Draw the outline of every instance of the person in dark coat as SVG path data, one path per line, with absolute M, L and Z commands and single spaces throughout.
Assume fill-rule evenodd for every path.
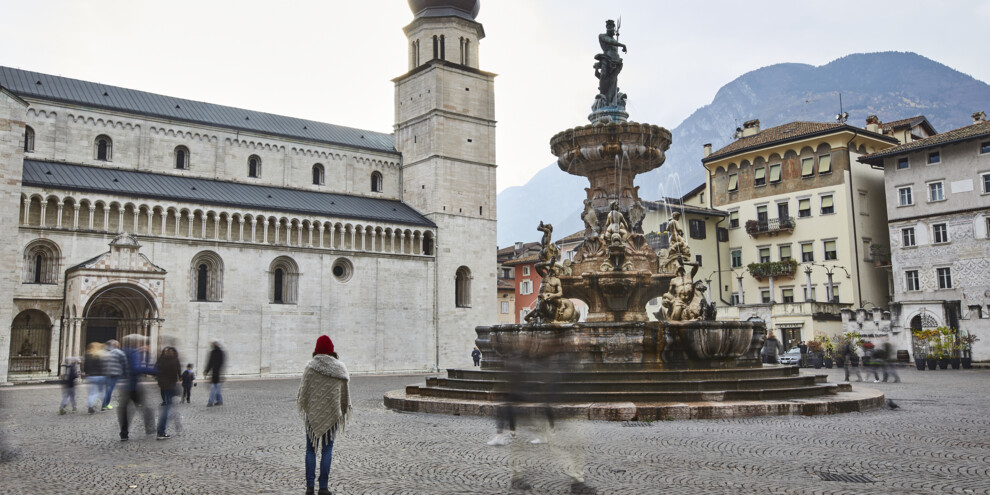
M 225 354 L 218 340 L 212 341 L 212 350 L 209 356 L 204 373 L 211 376 L 211 387 L 207 407 L 212 407 L 214 404 L 218 406 L 223 405 L 221 375 L 225 360 Z
M 766 351 L 766 364 L 778 364 L 778 360 L 777 357 L 779 353 L 783 351 L 783 346 L 771 330 L 766 339 L 764 347 Z
M 157 429 L 157 440 L 165 440 L 171 437 L 166 432 L 172 402 L 176 393 L 177 384 L 180 378 L 180 372 L 181 366 L 177 351 L 174 347 L 165 347 L 162 351 L 156 364 L 156 368 L 158 372 L 157 380 L 163 400 L 163 407 L 159 417 Z
M 482 355 L 480 350 L 475 346 L 471 354 L 473 360 L 474 366 L 480 366 L 481 357 Z
M 189 363 L 185 371 L 183 371 L 181 377 L 183 390 L 183 394 L 180 403 L 182 402 L 189 403 L 191 398 L 191 390 L 195 383 L 196 376 L 193 368 L 193 364 Z
M 132 334 L 123 337 L 124 351 L 127 360 L 126 371 L 126 377 L 123 389 L 118 396 L 118 418 L 120 426 L 120 441 L 127 441 L 129 437 L 129 425 L 130 419 L 128 413 L 129 407 L 132 402 L 138 411 L 142 415 L 146 434 L 155 434 L 154 414 L 146 402 L 146 397 L 143 389 L 139 384 L 139 379 L 142 374 L 156 376 L 157 370 L 147 365 L 148 337 L 136 334 Z
M 808 353 L 808 347 L 805 341 L 801 341 L 798 346 L 800 353 L 800 367 L 807 367 L 808 365 L 807 359 Z

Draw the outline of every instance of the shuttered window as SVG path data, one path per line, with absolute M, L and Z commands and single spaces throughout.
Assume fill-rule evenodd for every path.
M 809 158 L 802 159 L 802 176 L 805 177 L 814 175 L 813 164 L 814 166 L 814 158 Z
M 804 199 L 799 199 L 799 217 L 811 217 L 811 203 L 809 198 Z
M 818 174 L 826 174 L 831 172 L 831 155 L 823 155 L 819 157 L 819 161 Z
M 825 254 L 825 260 L 837 260 L 836 245 L 836 241 L 832 240 L 833 241 L 825 241 L 823 242 Z
M 739 211 L 731 211 L 729 215 L 729 228 L 739 228 Z
M 728 177 L 728 191 L 736 191 L 738 188 L 738 174 L 730 174 Z
M 780 260 L 783 261 L 791 259 L 791 245 L 784 245 L 779 247 Z
M 771 164 L 770 167 L 770 183 L 779 182 L 781 179 L 781 164 Z
M 802 262 L 809 262 L 814 261 L 813 250 L 813 244 L 809 243 L 801 244 L 802 252 Z
M 821 201 L 821 214 L 829 214 L 834 213 L 834 207 L 833 196 L 829 195 L 830 196 L 822 196 Z
M 689 234 L 691 238 L 698 239 L 706 239 L 706 231 L 705 224 L 703 220 L 691 219 L 689 222 Z
M 765 167 L 759 167 L 755 169 L 754 182 L 754 186 L 761 186 L 766 184 L 766 171 Z

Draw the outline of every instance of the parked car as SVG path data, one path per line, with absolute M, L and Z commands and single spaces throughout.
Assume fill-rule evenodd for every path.
M 801 356 L 799 348 L 795 347 L 785 353 L 780 355 L 778 359 L 780 364 L 785 365 L 800 365 L 801 360 Z

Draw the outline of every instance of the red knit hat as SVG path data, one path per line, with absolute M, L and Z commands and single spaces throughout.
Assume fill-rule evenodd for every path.
M 315 349 L 313 354 L 329 354 L 334 352 L 334 345 L 331 339 L 325 335 L 321 335 L 317 340 Z

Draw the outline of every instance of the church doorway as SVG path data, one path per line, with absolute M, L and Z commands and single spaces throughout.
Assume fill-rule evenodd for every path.
M 10 374 L 21 373 L 49 372 L 51 368 L 49 361 L 50 348 L 52 332 L 52 322 L 44 312 L 37 310 L 27 310 L 20 313 L 14 318 L 11 328 L 9 370 Z
M 151 296 L 139 287 L 128 284 L 120 284 L 107 287 L 94 294 L 84 309 L 81 320 L 82 347 L 77 349 L 78 353 L 89 344 L 95 342 L 104 343 L 109 340 L 121 340 L 124 335 L 138 334 L 150 337 L 153 329 L 159 323 Z

